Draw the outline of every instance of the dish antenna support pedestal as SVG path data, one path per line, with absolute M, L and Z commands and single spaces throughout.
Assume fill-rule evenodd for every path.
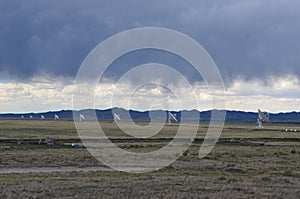
M 259 109 L 258 110 L 258 116 L 257 120 L 258 126 L 257 125 L 256 129 L 264 129 L 263 122 L 271 122 L 269 118 L 270 116 L 270 114 L 269 113 L 265 114 Z

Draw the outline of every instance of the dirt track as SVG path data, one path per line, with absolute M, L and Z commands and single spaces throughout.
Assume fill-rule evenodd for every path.
M 83 168 L 77 167 L 33 167 L 31 168 L 12 168 L 0 169 L 0 174 L 20 173 L 42 173 L 61 172 L 82 172 L 99 171 L 113 171 L 115 170 L 105 167 L 81 167 Z
M 99 166 L 97 167 L 41 167 L 21 168 L 6 168 L 0 169 L 0 174 L 9 174 L 16 173 L 20 174 L 29 173 L 43 173 L 62 172 L 94 172 L 99 171 L 106 172 L 110 172 L 117 171 L 113 169 L 108 167 L 103 167 Z M 142 171 L 146 168 L 138 167 L 120 167 L 119 170 L 130 172 Z

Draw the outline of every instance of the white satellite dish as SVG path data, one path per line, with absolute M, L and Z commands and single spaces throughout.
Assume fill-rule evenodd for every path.
M 119 115 L 115 113 L 113 113 L 114 122 L 121 121 L 120 115 Z
M 259 109 L 258 110 L 258 116 L 257 120 L 258 126 L 255 128 L 259 129 L 263 129 L 264 128 L 263 123 L 264 122 L 271 122 L 269 118 L 270 116 L 270 114 L 269 113 L 265 114 Z
M 31 115 L 28 117 L 31 119 L 33 119 L 33 116 Z
M 41 116 L 41 120 L 45 119 L 45 118 L 42 114 Z
M 24 119 L 24 116 L 22 114 L 21 118 Z
M 178 123 L 178 121 L 174 114 L 173 114 L 170 112 L 168 112 L 168 123 L 171 124 Z
M 79 119 L 81 122 L 85 120 L 85 116 L 81 114 L 80 113 Z
M 58 120 L 59 118 L 59 116 L 55 114 L 54 116 L 54 120 Z

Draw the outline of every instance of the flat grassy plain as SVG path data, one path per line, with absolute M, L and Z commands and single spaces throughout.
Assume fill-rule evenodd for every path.
M 200 123 L 196 139 L 188 150 L 175 162 L 163 169 L 154 172 L 138 174 L 113 171 L 67 172 L 35 173 L 14 173 L 0 174 L 0 198 L 120 198 L 266 198 L 300 198 L 300 126 L 291 124 L 267 124 L 265 129 L 259 131 L 255 129 L 255 124 L 242 124 L 226 123 L 220 140 L 209 155 L 202 159 L 197 158 L 199 150 L 208 127 L 208 123 Z M 0 170 L 10 168 L 55 167 L 92 167 L 104 165 L 93 157 L 85 148 L 72 148 L 71 143 L 81 142 L 74 126 L 74 121 L 0 120 Z M 113 123 L 101 122 L 102 127 L 107 136 L 120 147 L 130 151 L 142 152 L 155 150 L 167 144 L 174 136 L 178 128 L 177 126 L 166 126 L 157 134 L 146 141 L 136 140 L 125 134 Z M 49 137 L 54 138 L 54 146 L 39 145 L 37 141 Z M 298 132 L 282 132 L 283 129 L 298 129 Z M 24 144 L 18 145 L 17 138 L 24 138 Z

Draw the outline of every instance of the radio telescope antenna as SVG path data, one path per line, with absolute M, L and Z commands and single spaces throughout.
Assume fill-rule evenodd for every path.
M 28 117 L 31 119 L 33 119 L 33 116 L 31 115 Z
M 24 116 L 22 114 L 21 119 L 24 119 Z
M 80 122 L 84 121 L 85 120 L 85 116 L 81 114 L 80 113 L 80 117 L 79 118 Z
M 263 122 L 271 122 L 269 118 L 270 116 L 270 114 L 269 113 L 265 114 L 259 109 L 258 110 L 258 116 L 257 120 L 258 126 L 255 128 L 260 129 L 264 129 Z
M 121 121 L 120 115 L 119 115 L 115 113 L 113 113 L 114 122 Z
M 41 116 L 41 120 L 45 119 L 45 118 L 42 114 Z
M 178 121 L 174 114 L 173 114 L 170 112 L 168 112 L 168 124 L 171 124 L 178 123 Z
M 58 120 L 59 118 L 59 116 L 55 114 L 54 116 L 54 120 Z

